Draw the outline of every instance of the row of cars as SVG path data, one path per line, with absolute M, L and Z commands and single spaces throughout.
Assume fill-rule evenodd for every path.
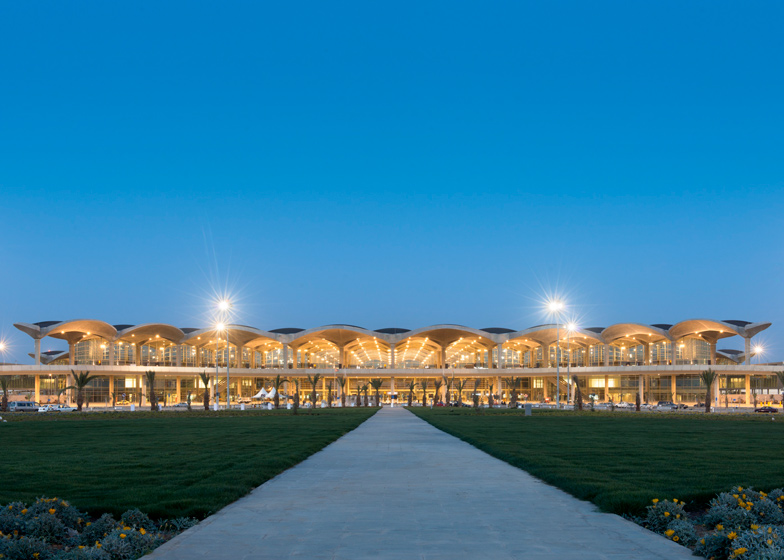
M 40 405 L 36 402 L 32 401 L 13 401 L 8 403 L 8 408 L 9 412 L 71 412 L 76 410 L 76 408 L 61 404 L 54 404 Z

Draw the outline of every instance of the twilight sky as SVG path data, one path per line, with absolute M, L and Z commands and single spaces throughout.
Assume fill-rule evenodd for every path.
M 671 323 L 692 317 L 774 322 L 759 338 L 768 348 L 764 361 L 784 358 L 784 71 L 784 2 L 562 2 L 397 2 L 4 2 L 0 13 L 0 333 L 12 346 L 4 361 L 31 363 L 32 340 L 12 327 L 13 322 L 94 318 L 116 323 L 168 322 L 183 327 L 208 325 L 212 294 L 228 289 L 236 301 L 236 322 L 266 329 L 346 323 L 375 328 L 451 323 L 521 329 L 547 321 L 539 306 L 545 293 L 562 293 L 582 326 L 605 326 L 617 322 Z M 728 339 L 719 347 L 742 348 L 742 339 Z M 62 342 L 46 339 L 42 349 L 62 348 Z

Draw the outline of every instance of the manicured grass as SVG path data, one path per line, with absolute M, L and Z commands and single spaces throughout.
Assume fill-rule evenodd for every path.
M 653 498 L 683 499 L 693 507 L 701 507 L 719 492 L 726 491 L 734 485 L 751 486 L 763 490 L 784 486 L 784 416 L 772 421 L 770 415 L 667 414 L 663 413 L 537 412 L 526 418 L 521 411 L 494 410 L 477 413 L 470 409 L 434 409 L 414 407 L 410 410 L 433 425 L 580 498 L 592 501 L 603 510 L 618 513 L 641 513 Z
M 0 504 L 18 500 L 29 502 L 42 495 L 65 499 L 81 510 L 97 515 L 107 512 L 117 515 L 134 506 L 154 517 L 197 516 L 203 517 L 234 501 L 262 483 L 298 463 L 357 426 L 376 412 L 375 408 L 301 410 L 296 417 L 289 411 L 208 412 L 59 414 L 2 414 L 10 421 L 0 424 Z

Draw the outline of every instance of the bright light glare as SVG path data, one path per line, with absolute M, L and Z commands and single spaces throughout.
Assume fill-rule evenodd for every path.
M 564 305 L 562 301 L 556 300 L 550 300 L 547 305 L 548 309 L 551 313 L 555 313 L 563 309 Z
M 218 302 L 218 306 L 219 310 L 223 311 L 227 311 L 231 308 L 231 304 L 230 301 L 224 299 Z
M 759 354 L 763 353 L 764 349 L 763 346 L 759 345 L 755 345 L 753 348 L 753 350 L 755 354 Z
M 216 328 L 217 331 L 222 331 L 225 329 L 225 325 L 222 323 L 217 323 L 215 328 Z
M 571 322 L 567 324 L 566 327 L 569 332 L 573 332 L 577 330 L 578 328 L 578 326 L 573 322 Z
M 6 343 L 2 341 L 0 341 L 0 352 L 4 352 L 6 349 Z

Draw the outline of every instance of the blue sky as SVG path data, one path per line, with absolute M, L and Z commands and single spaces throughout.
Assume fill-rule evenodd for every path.
M 698 317 L 774 322 L 761 336 L 771 360 L 784 358 L 782 289 L 784 224 L 784 37 L 780 32 L 784 6 L 781 2 L 395 2 L 246 2 L 19 2 L 0 6 L 0 201 L 0 332 L 13 346 L 8 361 L 29 362 L 30 340 L 11 323 L 89 317 L 114 323 L 167 322 L 183 327 L 207 324 L 210 294 L 228 287 L 236 299 L 237 322 L 268 329 L 342 322 L 370 327 L 414 327 L 443 322 L 523 328 L 545 321 L 538 302 L 546 292 L 560 291 L 585 327 L 624 321 L 659 323 Z

